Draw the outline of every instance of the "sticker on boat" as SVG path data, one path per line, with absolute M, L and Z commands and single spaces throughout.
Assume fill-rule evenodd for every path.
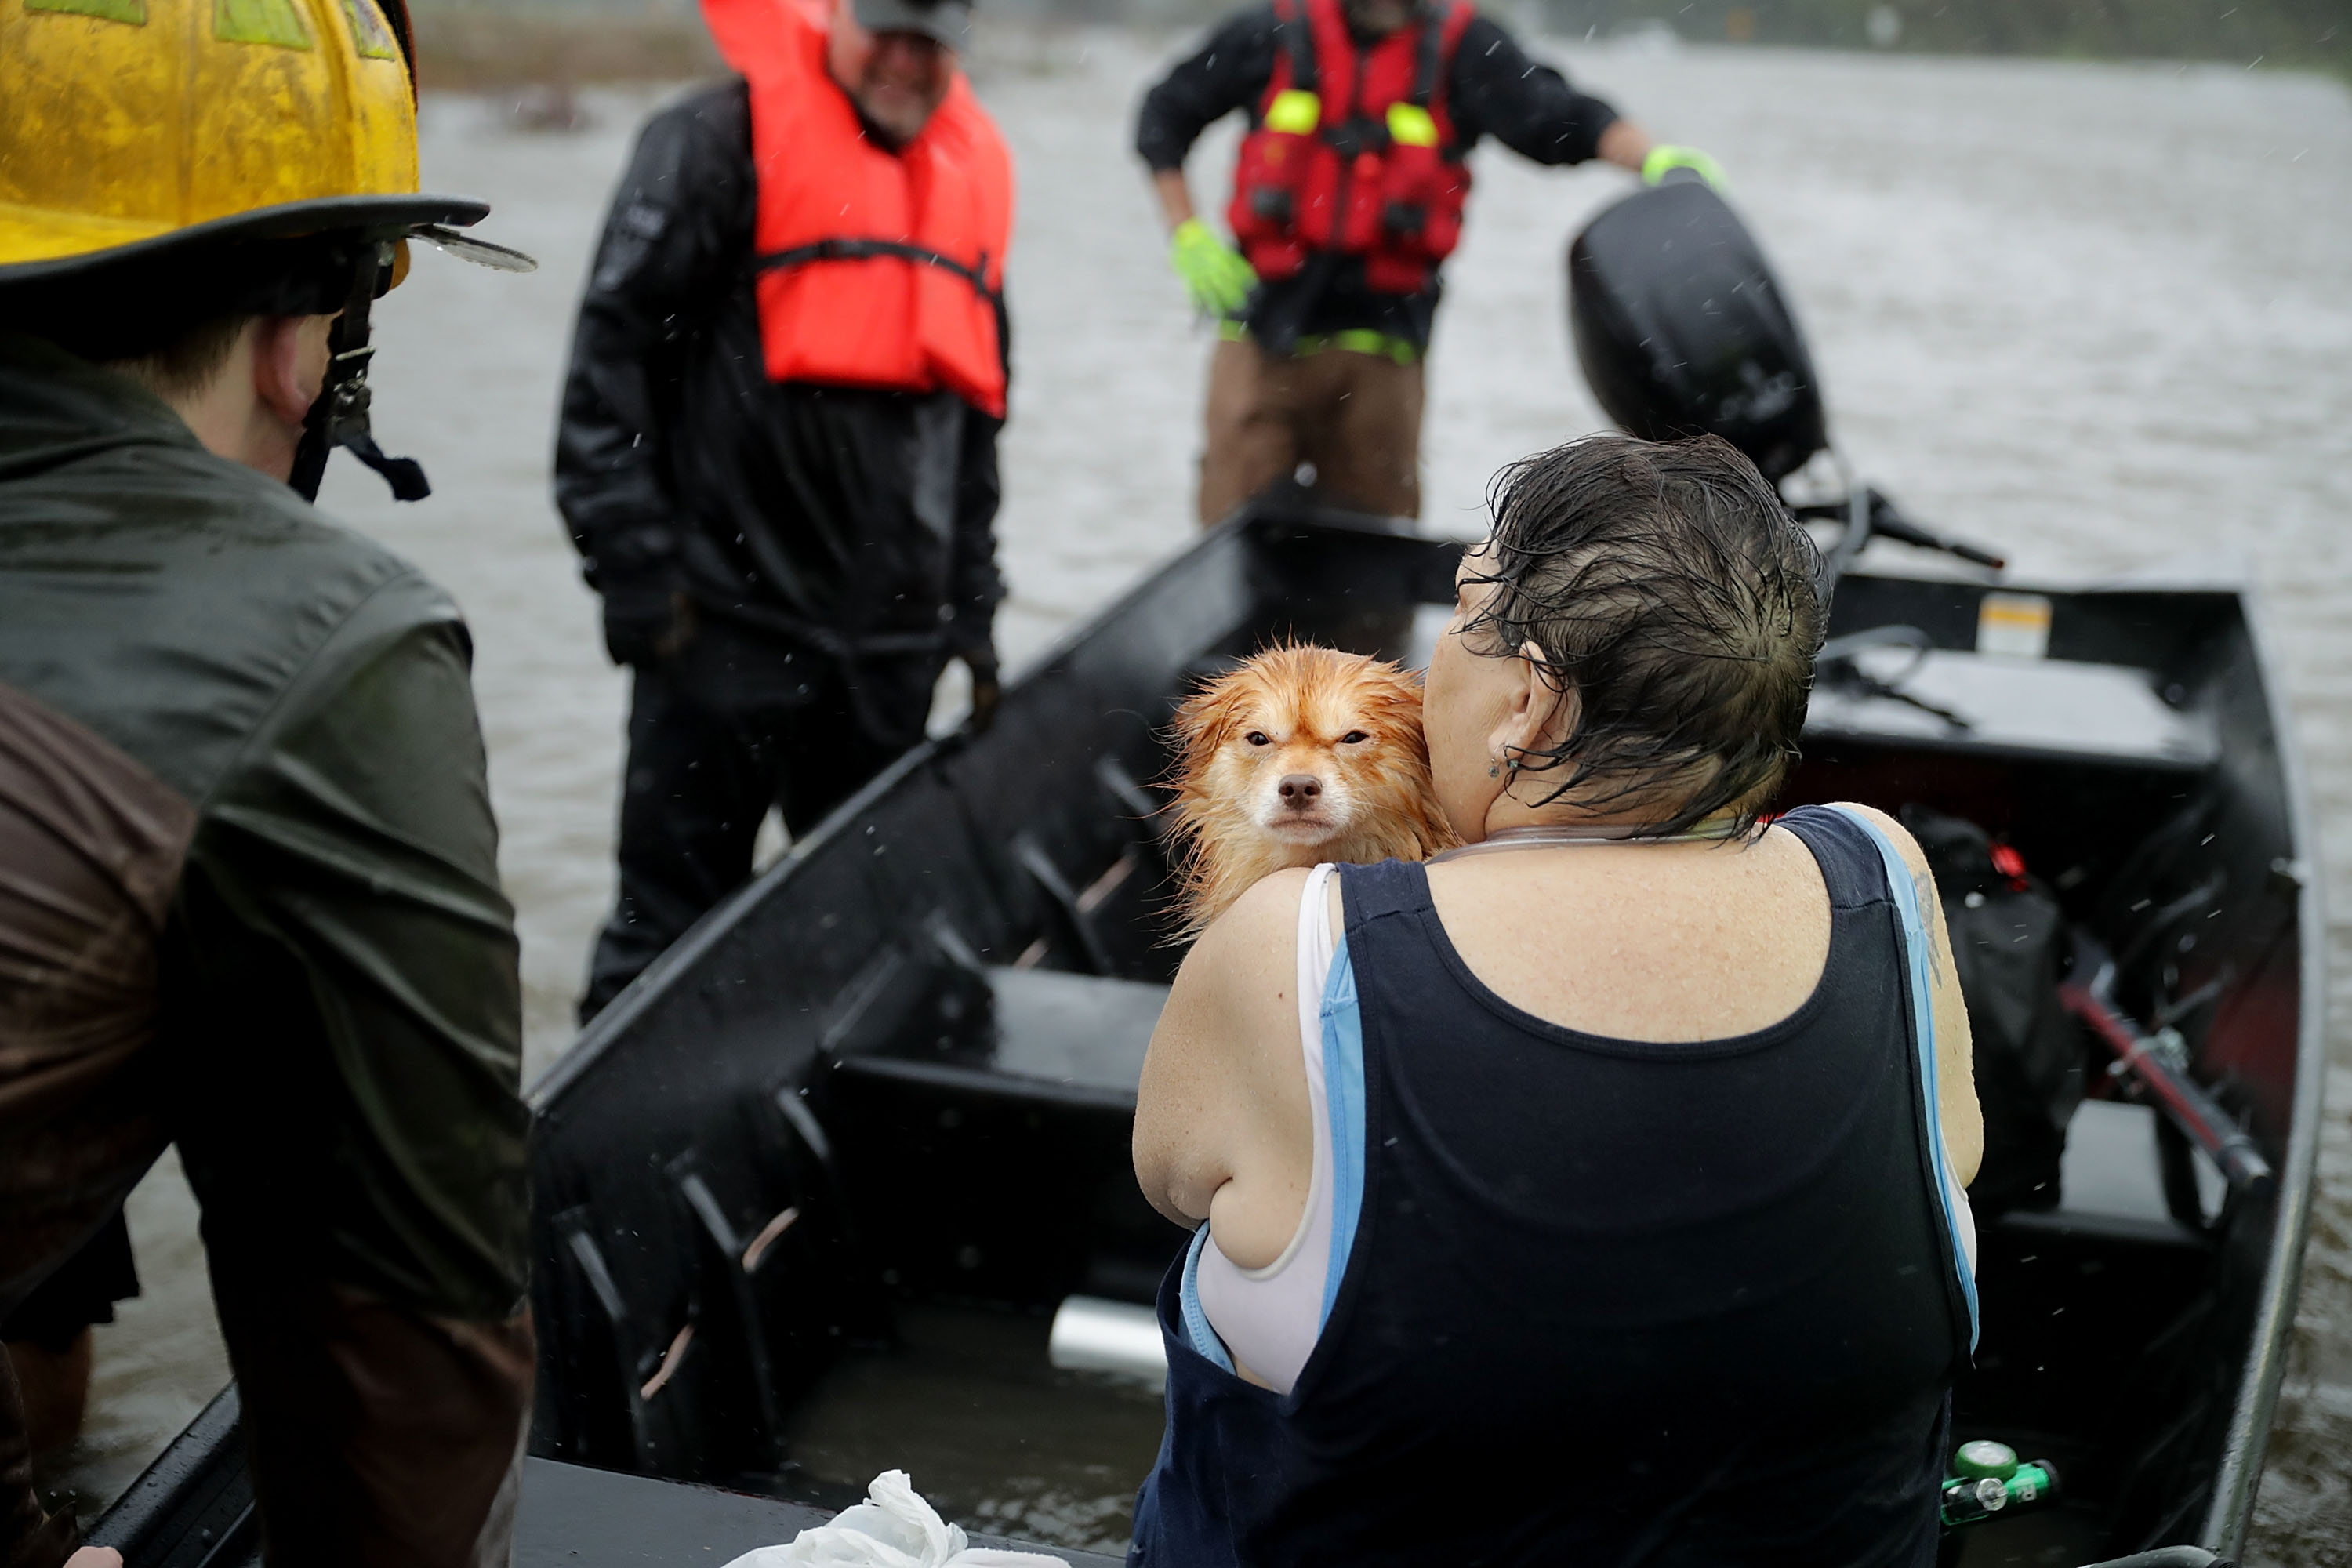
M 1976 646 L 1979 655 L 2036 660 L 2046 658 L 2052 616 L 2052 601 L 2038 594 L 1987 593 L 1980 601 Z

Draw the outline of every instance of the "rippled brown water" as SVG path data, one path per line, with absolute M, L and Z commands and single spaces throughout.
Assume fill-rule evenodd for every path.
M 2352 98 L 2334 81 L 2224 68 L 1876 58 L 1790 52 L 1564 48 L 1555 57 L 1644 124 L 1716 153 L 1801 307 L 1845 449 L 1920 519 L 2004 547 L 2027 574 L 2118 573 L 2186 552 L 2243 559 L 2265 591 L 2325 842 L 2337 1062 L 2298 1329 L 2249 1562 L 2268 1565 L 2352 1563 Z M 588 939 L 609 895 L 610 827 L 623 700 L 546 497 L 546 460 L 570 311 L 602 208 L 645 98 L 592 97 L 593 127 L 568 137 L 513 132 L 492 101 L 429 99 L 424 118 L 427 184 L 493 199 L 489 233 L 546 263 L 529 279 L 483 274 L 426 257 L 384 310 L 378 424 L 388 447 L 425 458 L 440 493 L 401 510 L 348 468 L 329 484 L 327 504 L 413 554 L 455 590 L 473 621 L 509 886 L 521 913 L 533 1067 L 560 1052 Z M 1024 188 L 1010 286 L 1020 331 L 1013 422 L 1005 442 L 1006 654 L 1017 662 L 1185 541 L 1203 338 L 1187 320 L 1126 144 L 1132 101 L 1164 46 L 1120 35 L 997 39 L 979 83 L 1015 143 Z M 1559 265 L 1567 236 L 1624 185 L 1613 172 L 1541 172 L 1490 147 L 1439 328 L 1426 451 L 1430 527 L 1475 533 L 1486 479 L 1498 465 L 1601 423 L 1569 365 Z M 62 1479 L 98 1498 L 117 1489 L 224 1379 L 184 1188 L 168 1171 L 141 1190 L 131 1221 L 150 1292 L 103 1336 L 90 1438 Z M 1037 1505 L 1083 1525 L 1101 1500 L 1056 1492 Z M 1006 1498 L 975 1503 L 1003 1529 L 1032 1503 Z M 1214 142 L 1195 171 L 1220 179 L 1231 142 Z

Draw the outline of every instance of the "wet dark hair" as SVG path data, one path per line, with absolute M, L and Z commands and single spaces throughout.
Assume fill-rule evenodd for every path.
M 1640 832 L 1665 836 L 1727 813 L 1737 834 L 1752 834 L 1796 755 L 1822 633 L 1814 545 L 1749 459 L 1716 436 L 1655 443 L 1610 434 L 1584 438 L 1521 461 L 1498 474 L 1489 495 L 1495 523 L 1487 552 L 1468 580 L 1499 584 L 1495 595 L 1463 628 L 1466 646 L 1483 655 L 1510 657 L 1532 641 L 1555 688 L 1575 688 L 1582 704 L 1576 728 L 1555 747 L 1521 752 L 1512 759 L 1522 772 L 1562 774 L 1546 805 L 1575 791 L 1591 807 L 1657 803 L 1663 814 Z
M 94 363 L 142 365 L 181 390 L 207 380 L 224 362 L 244 321 L 255 316 L 330 314 L 343 310 L 351 290 L 355 250 L 350 236 L 331 234 L 288 239 L 216 243 L 139 256 L 62 275 L 0 288 L 0 329 L 39 337 Z
M 194 325 L 143 353 L 103 362 L 110 368 L 128 374 L 162 397 L 170 398 L 198 393 L 226 365 L 245 327 L 257 318 L 245 314 L 226 314 Z

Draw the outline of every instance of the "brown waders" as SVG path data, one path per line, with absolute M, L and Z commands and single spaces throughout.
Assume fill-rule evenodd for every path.
M 1198 510 L 1202 526 L 1213 525 L 1266 487 L 1312 464 L 1316 495 L 1336 506 L 1381 516 L 1417 518 L 1420 508 L 1418 450 L 1424 396 L 1423 365 L 1419 357 L 1386 335 L 1369 331 L 1301 340 L 1297 353 L 1276 356 L 1250 339 L 1231 334 L 1217 344 L 1211 364 Z

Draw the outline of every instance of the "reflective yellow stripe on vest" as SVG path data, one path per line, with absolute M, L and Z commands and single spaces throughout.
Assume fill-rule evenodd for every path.
M 1320 117 L 1319 96 L 1315 92 L 1294 89 L 1277 93 L 1266 110 L 1264 124 L 1268 130 L 1287 134 L 1310 134 L 1318 127 Z
M 1391 140 L 1396 145 L 1434 147 L 1438 142 L 1438 133 L 1433 118 L 1426 109 L 1406 102 L 1398 102 L 1391 105 L 1386 113 L 1386 125 Z

